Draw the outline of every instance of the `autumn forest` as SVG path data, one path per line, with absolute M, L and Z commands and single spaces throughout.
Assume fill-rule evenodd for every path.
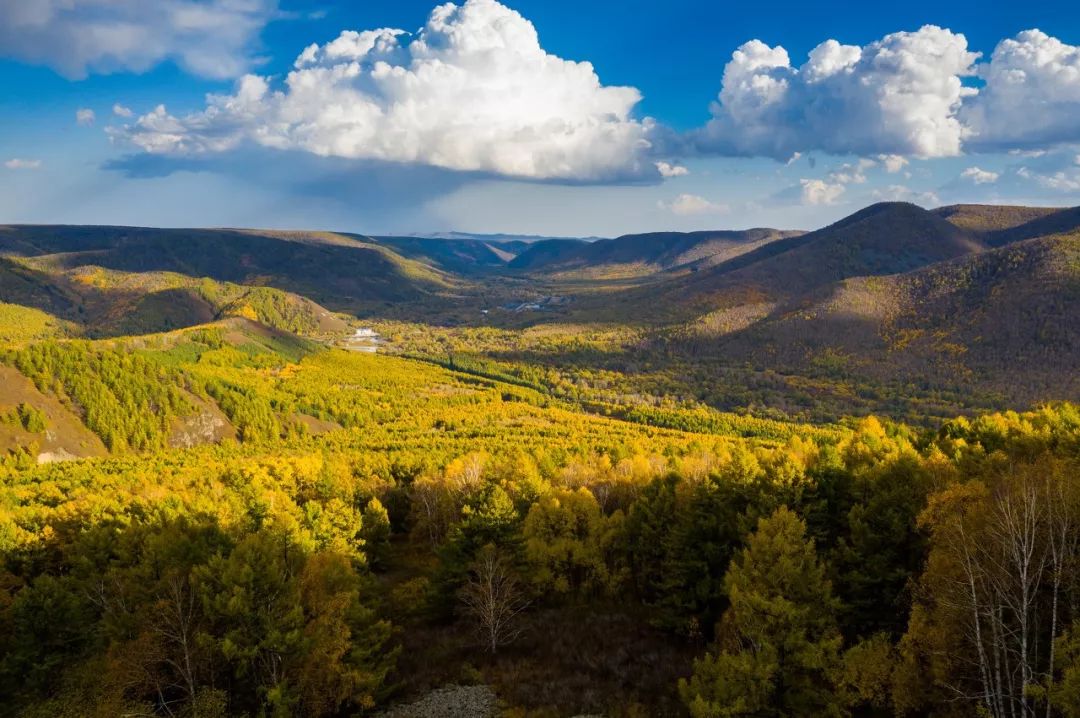
M 985 716 L 993 718 L 1080 716 L 1080 450 L 1078 221 L 1075 211 L 964 207 L 933 213 L 907 205 L 879 205 L 817 232 L 734 238 L 676 236 L 604 246 L 401 239 L 306 233 L 8 227 L 0 236 L 0 715 L 200 718 L 373 715 L 643 716 Z M 449 689 L 483 700 L 481 708 L 408 712 Z M 656 246 L 695 242 L 687 260 L 657 259 Z

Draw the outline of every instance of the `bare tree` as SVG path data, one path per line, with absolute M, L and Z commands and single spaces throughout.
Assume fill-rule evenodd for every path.
M 967 616 L 965 634 L 968 643 L 953 656 L 957 663 L 977 669 L 977 691 L 973 693 L 958 684 L 950 686 L 958 696 L 976 700 L 992 718 L 1034 718 L 1040 711 L 1032 690 L 1040 687 L 1043 693 L 1053 683 L 1057 659 L 1054 642 L 1065 619 L 1061 596 L 1080 556 L 1080 506 L 1075 488 L 1052 462 L 1006 469 L 975 501 L 954 512 L 939 534 L 955 568 L 952 579 L 943 578 L 942 586 L 952 585 L 936 597 L 938 605 Z M 1043 711 L 1048 718 L 1054 713 L 1047 694 Z
M 1078 510 L 1076 493 L 1072 483 L 1058 467 L 1051 467 L 1046 476 L 1048 503 L 1049 558 L 1052 583 L 1049 654 L 1045 680 L 1048 688 L 1054 684 L 1056 665 L 1055 642 L 1058 636 L 1062 610 L 1061 597 L 1063 586 L 1068 577 L 1075 573 L 1076 562 L 1080 554 L 1080 534 L 1077 530 L 1077 520 Z M 1052 699 L 1048 691 L 1045 704 L 1045 717 L 1051 718 L 1053 711 Z
M 157 614 L 153 629 L 166 648 L 165 664 L 175 673 L 177 681 L 176 686 L 184 692 L 194 715 L 198 717 L 197 704 L 199 686 L 198 675 L 198 649 L 196 635 L 198 618 L 196 597 L 186 576 L 173 576 L 168 579 L 156 605 Z
M 471 571 L 470 576 L 460 593 L 464 613 L 474 621 L 483 643 L 493 655 L 501 647 L 514 642 L 522 633 L 520 614 L 528 607 L 529 603 L 508 561 L 494 547 L 488 546 L 481 551 Z

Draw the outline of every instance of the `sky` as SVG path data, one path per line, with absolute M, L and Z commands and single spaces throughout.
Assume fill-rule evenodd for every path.
M 299 228 L 382 234 L 455 231 L 560 236 L 607 236 L 646 231 L 769 227 L 813 229 L 880 200 L 905 200 L 928 207 L 964 202 L 1073 206 L 1080 202 L 1080 6 L 1063 0 L 988 3 L 910 0 L 904 3 L 655 1 L 465 0 L 439 5 L 429 0 L 32 0 L 0 0 L 0 222 Z

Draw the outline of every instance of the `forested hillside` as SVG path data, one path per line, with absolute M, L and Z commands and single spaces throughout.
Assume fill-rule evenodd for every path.
M 602 241 L 390 238 L 323 232 L 27 227 L 0 228 L 0 716 L 150 716 L 194 718 L 375 715 L 458 684 L 494 692 L 495 711 L 512 716 L 1080 716 L 1080 583 L 1080 323 L 1080 222 L 1075 211 L 965 205 L 932 211 L 885 203 L 814 232 L 751 231 L 637 235 Z
M 0 228 L 0 256 L 21 259 L 39 258 L 30 268 L 47 273 L 91 266 L 128 273 L 169 272 L 226 282 L 267 285 L 302 294 L 316 301 L 332 301 L 335 307 L 348 307 L 352 303 L 371 299 L 388 300 L 416 299 L 445 286 L 446 278 L 430 266 L 405 258 L 371 240 L 325 232 L 291 232 L 232 230 L 173 230 L 115 227 L 68 227 L 12 226 Z
M 643 276 L 683 268 L 696 270 L 732 259 L 777 240 L 798 236 L 803 233 L 768 229 L 754 229 L 740 232 L 730 231 L 679 233 L 648 233 L 594 241 L 554 240 L 535 243 L 516 256 L 509 264 L 510 268 L 568 277 L 590 277 L 597 278 Z
M 1047 705 L 1069 716 L 1074 653 L 1069 642 L 1076 592 L 1066 567 L 1077 558 L 1074 476 L 1080 468 L 1080 413 L 1072 406 L 950 422 L 929 433 L 871 418 L 837 427 L 740 424 L 683 432 L 591 415 L 527 387 L 411 360 L 310 348 L 290 357 L 267 346 L 231 345 L 220 331 L 200 330 L 181 340 L 124 350 L 48 344 L 9 357 L 41 386 L 93 411 L 114 457 L 38 466 L 14 453 L 0 472 L 0 549 L 3 553 L 0 682 L 6 713 L 21 715 L 191 714 L 339 715 L 368 710 L 446 683 L 483 681 L 509 706 L 561 716 L 578 712 L 707 716 L 735 710 L 792 715 L 914 713 L 970 694 L 956 709 L 973 715 L 988 691 L 1006 714 Z M 165 420 L 191 410 L 170 386 L 217 401 L 239 433 L 219 445 L 163 451 Z M 966 660 L 980 651 L 1008 667 L 1012 688 Z M 4 419 L 33 434 L 48 428 L 29 406 Z M 966 574 L 973 580 L 973 596 L 954 580 Z M 971 636 L 972 621 L 985 624 L 983 639 Z M 1032 558 L 1012 552 L 1020 540 Z

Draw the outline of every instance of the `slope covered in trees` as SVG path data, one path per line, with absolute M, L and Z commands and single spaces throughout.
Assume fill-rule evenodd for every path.
M 700 269 L 727 261 L 775 241 L 797 236 L 803 233 L 768 229 L 754 229 L 745 231 L 707 231 L 687 233 L 662 232 L 630 235 L 590 242 L 567 240 L 554 240 L 534 243 L 508 263 L 513 269 L 557 275 L 569 278 L 645 276 L 663 271 L 684 268 Z
M 414 299 L 444 287 L 447 281 L 437 270 L 399 255 L 375 242 L 332 233 L 229 230 L 176 230 L 116 227 L 11 226 L 0 229 L 0 256 L 20 258 L 45 258 L 51 270 L 70 270 L 87 265 L 129 273 L 170 272 L 198 278 L 206 277 L 223 282 L 263 284 L 304 295 L 316 301 L 331 301 L 337 309 L 357 302 Z
M 637 710 L 651 715 L 817 715 L 919 710 L 945 704 L 972 716 L 990 701 L 993 716 L 1050 705 L 1053 716 L 1067 713 L 1075 652 L 1069 642 L 1076 595 L 1067 567 L 1080 556 L 1080 518 L 1072 495 L 1080 459 L 1080 415 L 1072 406 L 950 422 L 932 433 L 868 419 L 839 432 L 796 431 L 784 442 L 657 430 L 510 399 L 496 384 L 406 360 L 323 352 L 296 363 L 237 358 L 224 348 L 205 350 L 198 375 L 208 381 L 233 360 L 235 392 L 260 397 L 281 417 L 290 401 L 339 420 L 345 428 L 318 436 L 295 431 L 214 446 L 33 467 L 12 464 L 3 469 L 0 499 L 2 573 L 0 686 L 7 710 L 20 714 L 348 714 L 472 672 L 516 706 L 559 713 Z M 561 658 L 544 652 L 553 630 L 574 631 L 580 622 L 622 627 L 617 635 L 596 634 Z M 982 647 L 990 662 L 1007 661 L 1014 685 L 991 682 L 968 659 Z M 972 600 L 955 579 L 966 576 L 976 583 Z M 666 670 L 656 672 L 649 655 L 668 655 Z M 970 643 L 974 625 L 985 625 L 984 643 Z M 562 680 L 591 687 L 587 692 L 561 690 Z M 652 676 L 630 689 L 642 670 Z
M 289 332 L 310 336 L 344 332 L 346 326 L 341 318 L 307 298 L 265 286 L 249 286 L 167 272 L 123 272 L 92 265 L 81 265 L 71 269 L 61 269 L 54 258 L 36 259 L 0 259 L 0 275 L 4 275 L 4 282 L 0 284 L 0 300 L 10 302 L 0 316 L 0 329 L 10 341 L 57 336 L 85 336 L 92 337 L 138 335 L 194 326 L 229 317 L 243 317 Z
M 808 235 L 628 237 L 606 242 L 495 244 L 484 239 L 428 240 L 324 233 L 13 227 L 0 234 L 0 403 L 0 716 L 367 716 L 451 683 L 489 685 L 509 715 L 720 716 L 1079 716 L 1080 411 L 1078 308 L 1080 249 L 1072 210 L 881 205 Z M 345 351 L 343 337 L 364 326 L 380 334 L 378 354 Z M 584 258 L 551 270 L 565 252 Z
M 909 401 L 922 392 L 965 392 L 985 406 L 1028 406 L 1049 398 L 1075 398 L 1080 392 L 1076 382 L 1080 364 L 1080 233 L 1024 241 L 893 276 L 848 279 L 798 303 L 777 306 L 753 323 L 740 323 L 733 311 L 712 312 L 669 338 L 683 356 L 718 353 L 732 362 L 747 361 L 802 375 L 847 380 L 858 386 L 874 386 L 903 381 Z

